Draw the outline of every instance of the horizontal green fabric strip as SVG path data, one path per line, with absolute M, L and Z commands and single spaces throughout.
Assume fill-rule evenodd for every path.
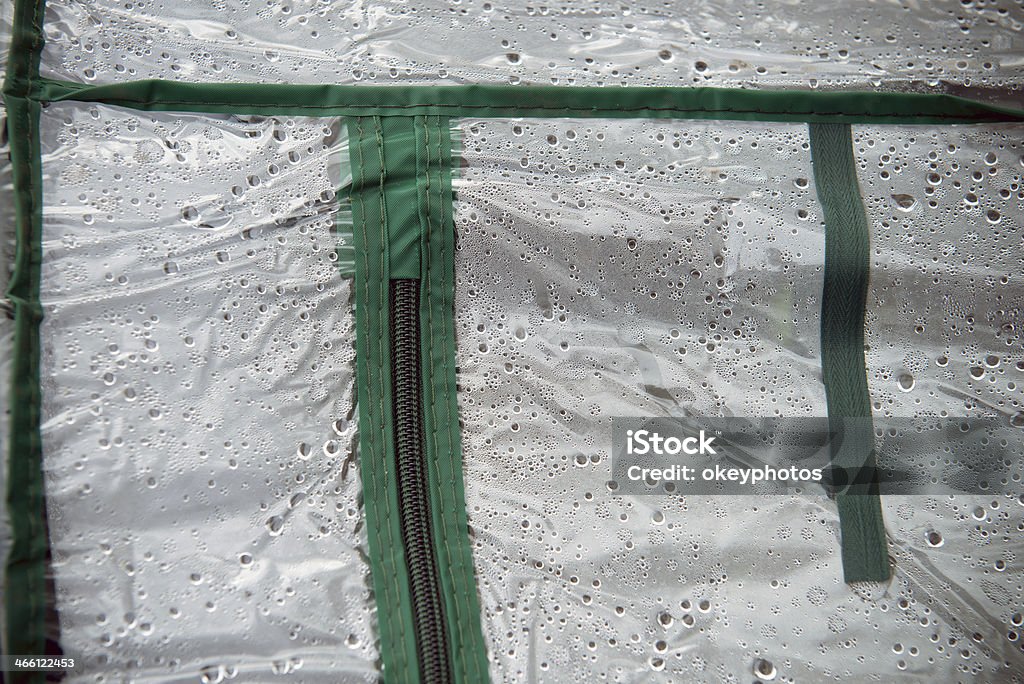
M 939 124 L 1024 121 L 1024 111 L 981 103 L 950 95 L 901 93 L 800 91 L 770 91 L 718 88 L 509 86 L 497 85 L 423 86 L 370 86 L 195 83 L 149 80 L 94 86 L 42 79 L 35 81 L 31 97 L 43 102 L 70 101 L 97 102 L 143 110 L 329 116 L 410 116 L 423 115 L 497 117 L 638 118 L 676 118 L 798 122 Z

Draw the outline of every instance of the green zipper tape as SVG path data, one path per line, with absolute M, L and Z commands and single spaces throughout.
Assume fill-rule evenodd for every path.
M 770 91 L 701 87 L 578 87 L 477 85 L 446 86 L 369 86 L 197 83 L 151 80 L 96 86 L 44 79 L 37 82 L 32 96 L 41 101 L 89 101 L 146 110 L 308 115 L 313 116 L 357 116 L 404 117 L 434 115 L 461 117 L 677 118 L 790 122 L 941 124 L 1018 121 L 1024 120 L 1023 110 L 985 104 L 950 95 L 905 93 L 804 91 Z
M 384 677 L 389 684 L 412 684 L 419 681 L 407 566 L 402 543 L 394 452 L 394 424 L 392 410 L 389 305 L 390 276 L 388 223 L 390 210 L 400 211 L 388 202 L 386 166 L 382 122 L 379 117 L 353 119 L 348 122 L 353 179 L 351 194 L 356 262 L 355 293 L 360 469 L 366 518 L 369 556 L 380 637 L 380 653 Z
M 487 665 L 468 536 L 455 396 L 454 287 L 454 232 L 450 173 L 451 153 L 447 120 L 436 117 L 364 117 L 349 119 L 353 183 L 351 191 L 356 260 L 357 359 L 361 465 L 371 565 L 379 625 L 384 676 L 387 682 L 419 682 L 409 568 L 402 544 L 395 449 L 395 423 L 390 352 L 391 338 L 388 292 L 391 281 L 410 278 L 420 280 L 421 361 L 423 384 L 423 432 L 434 556 L 437 567 L 453 681 L 463 684 L 487 682 Z
M 822 369 L 832 441 L 831 465 L 847 470 L 855 483 L 836 495 L 840 524 L 842 561 L 845 582 L 888 581 L 890 570 L 880 501 L 874 476 L 875 458 L 874 434 L 871 423 L 871 408 L 864 357 L 864 317 L 869 275 L 869 237 L 867 220 L 857 179 L 850 126 L 843 124 L 811 124 L 809 128 L 813 171 L 819 200 L 824 212 L 826 234 L 824 280 L 821 308 L 821 345 Z M 857 478 L 859 472 L 867 478 Z
M 455 230 L 452 210 L 451 157 L 452 146 L 448 118 L 429 116 L 416 118 L 417 161 L 420 170 L 417 175 L 420 218 L 422 355 L 424 426 L 433 532 L 451 650 L 453 679 L 460 684 L 482 684 L 488 681 L 486 650 L 480 622 L 480 609 L 474 576 L 465 503 L 461 446 L 456 396 L 454 298 L 455 279 L 454 274 Z

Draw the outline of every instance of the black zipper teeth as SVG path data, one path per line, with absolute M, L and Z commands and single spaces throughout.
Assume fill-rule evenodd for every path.
M 407 563 L 421 680 L 427 684 L 445 684 L 451 681 L 448 653 L 449 647 L 439 586 L 431 524 L 431 515 L 427 486 L 422 405 L 422 382 L 420 360 L 419 279 L 396 279 L 391 281 L 390 301 L 392 345 L 392 376 L 397 482 L 402 538 Z

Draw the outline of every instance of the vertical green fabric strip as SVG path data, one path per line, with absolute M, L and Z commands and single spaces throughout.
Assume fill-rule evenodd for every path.
M 875 475 L 874 437 L 864 355 L 864 316 L 868 287 L 869 263 L 869 238 L 868 225 L 857 179 L 850 125 L 812 122 L 809 126 L 813 171 L 819 200 L 824 213 L 826 235 L 824 281 L 821 309 L 821 349 L 823 374 L 832 442 L 832 466 L 849 476 L 852 483 L 836 495 L 839 516 L 844 577 L 846 583 L 889 580 L 890 571 L 881 506 Z
M 468 533 L 456 391 L 456 358 L 454 312 L 454 267 L 455 233 L 452 209 L 451 154 L 452 145 L 448 117 L 416 117 L 419 205 L 421 221 L 421 300 L 424 427 L 433 533 L 448 630 L 452 646 L 450 657 L 454 681 L 463 684 L 488 682 L 488 667 Z
M 13 176 L 17 242 L 14 268 L 6 295 L 14 310 L 14 353 L 10 393 L 10 438 L 8 442 L 8 488 L 6 496 L 12 531 L 12 542 L 5 569 L 4 586 L 5 615 L 4 652 L 9 655 L 42 655 L 46 653 L 46 613 L 47 609 L 46 562 L 48 542 L 40 429 L 41 411 L 40 368 L 40 325 L 42 315 L 39 293 L 42 252 L 42 206 L 39 122 L 41 105 L 29 98 L 38 70 L 41 47 L 42 2 L 22 0 L 16 3 L 9 64 L 4 89 Z M 7 673 L 11 682 L 43 682 L 45 677 L 42 672 Z
M 385 682 L 392 684 L 412 684 L 420 681 L 418 670 L 407 566 L 402 543 L 394 452 L 394 428 L 392 410 L 389 303 L 390 257 L 388 228 L 390 212 L 401 214 L 406 208 L 392 206 L 386 191 L 388 181 L 382 120 L 378 117 L 349 119 L 350 156 L 353 178 L 351 198 L 356 258 L 355 294 L 357 365 L 357 398 L 360 426 L 360 468 L 366 517 L 369 556 L 380 637 L 380 654 Z
M 468 534 L 455 387 L 454 297 L 454 234 L 451 180 L 451 142 L 447 120 L 439 117 L 358 117 L 348 120 L 353 181 L 351 193 L 356 275 L 357 370 L 360 429 L 360 459 L 369 542 L 369 552 L 380 633 L 384 679 L 388 682 L 420 682 L 407 561 L 402 545 L 394 430 L 389 289 L 390 280 L 412 278 L 420 280 L 420 305 L 425 454 L 435 559 L 450 648 L 453 681 L 463 684 L 487 682 L 487 663 Z

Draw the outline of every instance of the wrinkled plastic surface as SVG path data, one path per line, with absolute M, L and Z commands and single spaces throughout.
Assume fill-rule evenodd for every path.
M 474 554 L 495 681 L 819 681 L 852 676 L 856 679 L 1000 682 L 1023 664 L 1019 650 L 1006 636 L 1020 625 L 1020 586 L 1008 563 L 1019 555 L 1019 499 L 884 497 L 884 515 L 897 563 L 891 584 L 843 584 L 835 506 L 823 496 L 625 496 L 610 487 L 611 417 L 629 415 L 819 416 L 827 414 L 817 349 L 825 229 L 815 195 L 806 126 L 702 122 L 492 121 L 461 121 L 463 167 L 456 182 L 456 312 L 468 514 L 474 533 Z M 898 258 L 909 235 L 944 241 L 943 224 L 922 216 L 873 252 L 870 367 L 874 402 L 888 401 L 878 382 L 906 346 L 919 347 L 907 327 L 915 319 L 879 291 L 886 279 L 904 278 L 898 301 L 934 302 L 938 296 L 904 294 L 920 264 Z M 1006 254 L 979 261 L 977 278 L 995 280 L 1021 256 L 1013 219 L 1004 224 Z M 971 129 L 953 156 L 966 174 L 972 160 L 1008 132 Z M 863 178 L 873 224 L 889 210 L 892 190 Z M 900 183 L 924 176 L 928 150 L 915 148 L 902 156 Z M 947 179 L 945 218 L 954 225 L 976 224 L 974 213 L 959 216 L 958 196 Z M 1018 185 L 1019 171 L 1005 169 L 987 180 L 993 189 Z M 893 127 L 881 146 L 914 140 L 914 129 Z M 927 250 L 912 256 L 948 273 L 970 275 L 953 264 L 934 265 Z M 858 149 L 865 175 L 876 173 L 877 154 Z M 1003 377 L 983 392 L 1014 402 Z M 943 284 L 946 296 L 965 296 L 966 280 Z M 970 392 L 961 375 L 943 382 Z M 1004 148 L 999 157 L 1016 165 L 1016 153 Z M 993 335 L 980 320 L 977 335 Z
M 1017 3 L 998 4 L 949 0 L 907 3 L 892 0 L 764 3 L 747 1 L 615 3 L 571 1 L 549 5 L 486 0 L 418 1 L 303 0 L 254 6 L 245 0 L 140 0 L 127 4 L 113 0 L 48 0 L 42 74 L 86 83 L 108 83 L 144 77 L 211 82 L 350 83 L 529 83 L 575 85 L 676 85 L 842 87 L 905 89 L 957 92 L 970 88 L 982 100 L 1024 85 L 1020 56 L 1024 39 L 1024 9 Z
M 1017 125 L 950 127 L 854 126 L 854 142 L 871 233 L 872 253 L 870 289 L 866 317 L 866 362 L 873 409 L 878 416 L 992 418 L 999 426 L 987 447 L 967 454 L 953 448 L 942 434 L 892 434 L 880 459 L 912 464 L 941 462 L 954 478 L 958 467 L 972 473 L 1001 473 L 1009 478 L 991 477 L 991 494 L 948 497 L 884 497 L 899 581 L 915 588 L 901 613 L 940 635 L 940 642 L 921 647 L 919 656 L 954 653 L 970 681 L 1014 681 L 1007 673 L 991 674 L 992 665 L 1004 660 L 1018 678 L 1024 667 L 1019 641 L 1024 595 L 1016 562 L 1024 552 L 1021 534 L 1021 477 L 1024 455 L 1012 449 L 1004 463 L 991 463 L 1001 444 L 1018 444 L 1024 424 L 1024 244 L 1021 237 L 1024 200 L 1024 127 Z M 936 631 L 935 622 L 949 625 Z
M 872 256 L 871 287 L 866 319 L 867 363 L 875 410 L 885 415 L 984 415 L 1004 418 L 1007 422 L 1024 407 L 1024 256 L 1021 233 L 1024 228 L 1024 126 L 1014 125 L 932 127 L 854 126 L 854 144 L 860 159 L 859 174 L 871 231 Z
M 860 155 L 860 181 L 865 190 L 873 250 L 871 289 L 866 316 L 867 366 L 875 413 L 882 416 L 936 416 L 992 418 L 1000 428 L 992 437 L 997 443 L 1018 444 L 1024 427 L 1024 281 L 1024 251 L 1021 236 L 1024 201 L 1024 127 L 1017 125 L 914 128 L 855 126 L 855 143 Z M 967 470 L 1009 476 L 1008 482 L 993 476 L 989 487 L 993 495 L 1019 492 L 1024 461 L 1013 455 L 1011 464 L 999 464 L 1000 450 L 995 444 L 975 450 L 958 450 L 945 456 Z M 949 447 L 942 433 L 897 435 L 898 459 L 920 463 Z
M 61 645 L 80 661 L 71 681 L 138 679 L 158 681 L 276 681 L 285 673 L 307 682 L 376 681 L 374 632 L 354 442 L 354 326 L 350 280 L 341 276 L 335 262 L 337 189 L 348 182 L 346 134 L 339 120 L 147 114 L 103 106 L 64 104 L 47 106 L 42 113 L 44 232 L 41 294 L 45 315 L 42 326 L 43 452 Z

